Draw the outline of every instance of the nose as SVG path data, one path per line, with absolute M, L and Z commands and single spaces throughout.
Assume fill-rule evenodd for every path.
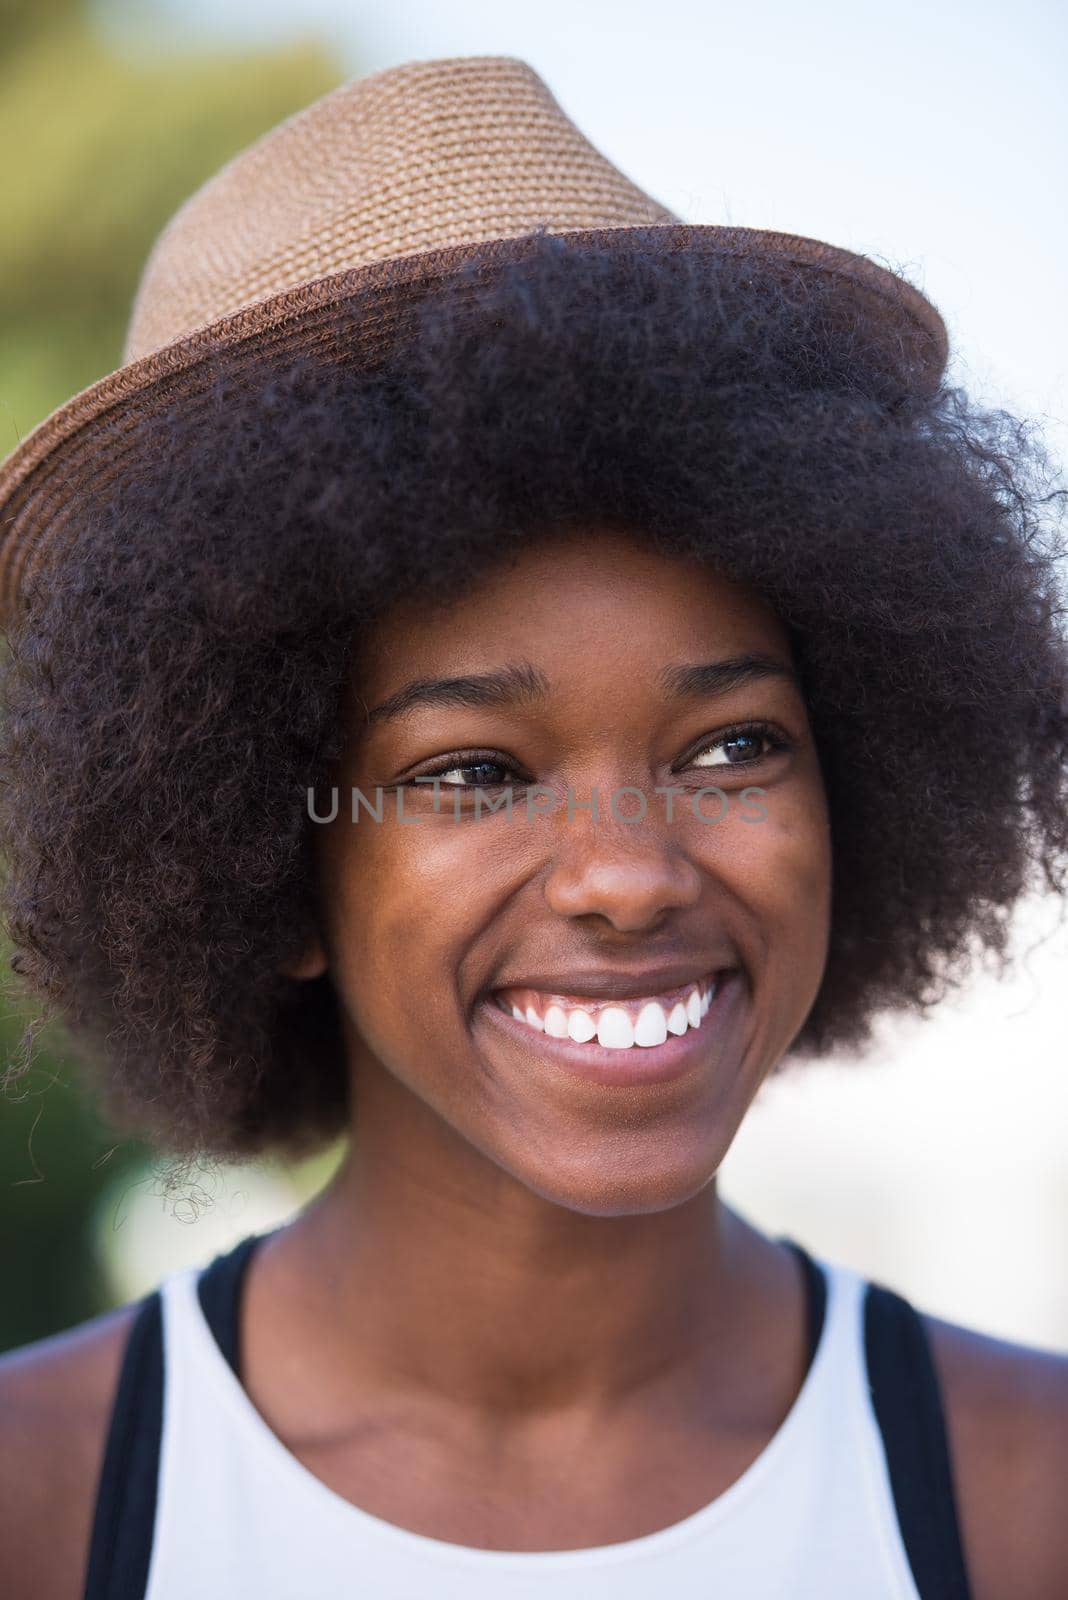
M 658 830 L 643 823 L 591 820 L 561 831 L 570 835 L 554 858 L 544 884 L 545 899 L 553 913 L 570 918 L 599 915 L 620 932 L 642 932 L 663 919 L 665 913 L 693 906 L 701 894 L 701 875 L 695 864 Z

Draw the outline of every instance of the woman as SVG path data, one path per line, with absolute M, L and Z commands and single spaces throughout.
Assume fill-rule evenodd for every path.
M 297 1217 L 134 1303 L 4 1359 L 1 1518 L 9 1592 L 41 1597 L 643 1595 L 1053 1598 L 1063 1587 L 1066 1361 L 941 1322 L 790 1239 L 768 1239 L 718 1199 L 715 1174 L 762 1081 L 789 1061 L 865 1044 L 878 1011 L 930 1008 L 980 947 L 1004 955 L 1007 914 L 1030 885 L 1064 891 L 1068 861 L 1068 658 L 1037 466 L 1012 424 L 942 387 L 944 331 L 930 304 L 883 269 L 813 241 L 677 224 L 594 152 L 523 63 L 476 58 L 399 67 L 336 91 L 238 158 L 181 211 L 149 259 L 122 369 L 45 423 L 0 481 L 10 533 L 0 557 L 9 607 L 3 810 L 8 922 L 22 979 L 67 1021 L 114 1118 L 178 1159 L 305 1153 L 347 1134 L 337 1175 Z

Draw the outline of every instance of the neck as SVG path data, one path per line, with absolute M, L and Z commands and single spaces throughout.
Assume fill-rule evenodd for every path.
M 638 1393 L 703 1384 L 759 1357 L 769 1323 L 802 1315 L 794 1263 L 720 1201 L 714 1180 L 688 1201 L 658 1211 L 617 1217 L 581 1214 L 535 1194 L 428 1113 L 422 1136 L 364 1098 L 349 1151 L 328 1187 L 280 1236 L 293 1284 L 317 1326 L 327 1370 L 337 1375 L 339 1394 L 367 1390 L 428 1394 L 502 1420 L 564 1409 L 606 1412 Z

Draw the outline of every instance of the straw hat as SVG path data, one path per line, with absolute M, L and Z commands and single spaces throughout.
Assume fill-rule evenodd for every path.
M 24 583 L 76 530 L 78 506 L 90 490 L 106 489 L 136 445 L 136 424 L 161 408 L 204 405 L 208 355 L 222 360 L 228 373 L 254 360 L 258 374 L 310 347 L 329 352 L 332 325 L 346 312 L 343 360 L 373 364 L 404 331 L 422 299 L 476 258 L 479 282 L 529 249 L 539 230 L 600 247 L 624 247 L 645 232 L 667 233 L 673 251 L 771 257 L 795 271 L 834 275 L 843 293 L 858 301 L 907 390 L 932 392 L 941 380 L 947 353 L 945 328 L 935 308 L 906 282 L 862 256 L 807 238 L 745 228 L 685 224 L 630 181 L 589 143 L 528 64 L 510 57 L 463 57 L 403 64 L 344 84 L 287 119 L 228 162 L 180 207 L 153 245 L 137 290 L 120 367 L 55 410 L 0 464 L 0 628 L 10 625 Z

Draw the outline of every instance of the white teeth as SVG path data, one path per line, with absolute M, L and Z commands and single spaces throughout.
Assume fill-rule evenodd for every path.
M 577 1042 L 588 1042 L 595 1034 L 596 1028 L 589 1014 L 579 1008 L 568 1013 L 568 1033 L 570 1038 Z
M 550 1004 L 545 1013 L 544 1030 L 548 1036 L 559 1038 L 569 1038 L 568 1018 L 567 1014 L 563 1008 L 556 1004 Z
M 634 1027 L 634 1043 L 639 1046 L 648 1047 L 664 1043 L 668 1034 L 667 1021 L 663 1007 L 658 1002 L 650 1001 L 642 1007 Z
M 535 1005 L 528 1003 L 524 1009 L 500 996 L 499 1002 L 504 1010 L 536 1031 L 543 1032 L 549 1037 L 585 1043 L 595 1039 L 601 1046 L 614 1049 L 649 1048 L 665 1043 L 669 1035 L 682 1036 L 691 1028 L 698 1028 L 707 1014 L 718 987 L 711 979 L 692 986 L 685 999 L 676 1000 L 669 1011 L 665 1004 L 655 999 L 642 1002 L 636 1018 L 621 1004 L 605 1004 L 601 1008 L 565 1007 L 554 1001 L 548 1004 L 543 1019 Z
M 598 1042 L 603 1046 L 611 1048 L 630 1048 L 634 1043 L 634 1026 L 626 1011 L 619 1007 L 608 1006 L 600 1014 L 598 1019 L 597 1034 Z

